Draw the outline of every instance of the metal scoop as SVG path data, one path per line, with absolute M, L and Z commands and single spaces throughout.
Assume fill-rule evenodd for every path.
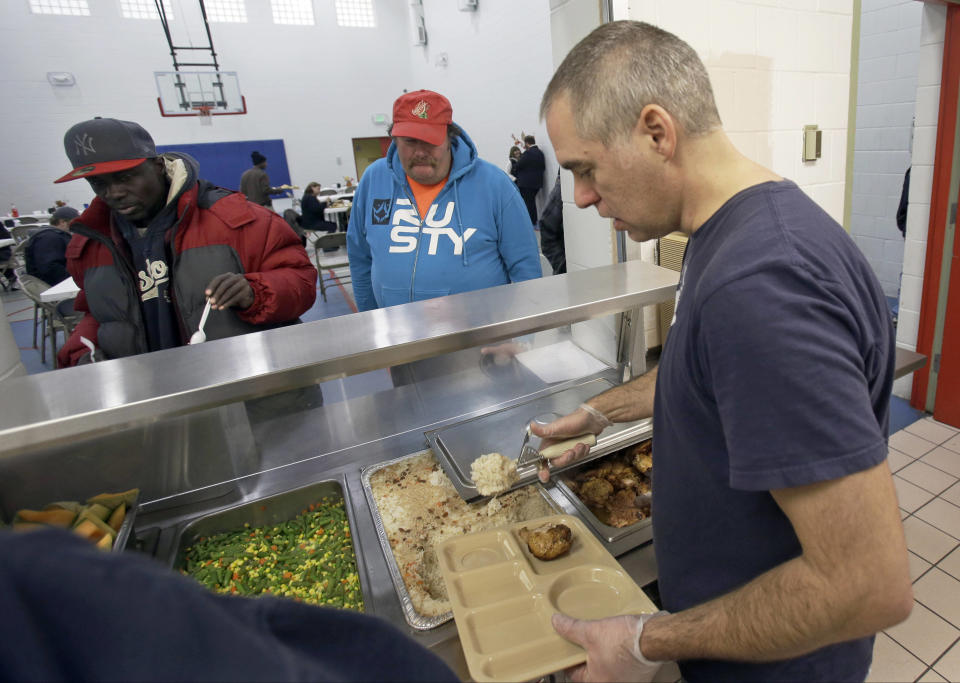
M 206 336 L 204 330 L 205 323 L 211 308 L 211 303 L 208 297 L 197 331 L 190 338 L 189 344 L 198 344 L 206 342 Z
M 541 440 L 531 433 L 529 423 L 527 423 L 517 463 L 518 468 L 541 463 L 553 458 L 558 457 L 580 442 L 592 447 L 597 443 L 596 434 L 586 433 L 551 445 L 540 451 Z M 562 416 L 556 413 L 547 413 L 535 417 L 532 421 L 540 425 L 546 425 Z M 531 437 L 537 439 L 537 446 L 531 445 Z

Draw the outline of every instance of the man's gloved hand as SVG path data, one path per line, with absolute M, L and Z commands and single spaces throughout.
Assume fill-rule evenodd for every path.
M 566 673 L 570 680 L 575 682 L 626 681 L 648 682 L 652 680 L 664 662 L 650 662 L 640 653 L 640 638 L 644 623 L 654 618 L 668 614 L 664 610 L 653 614 L 627 615 L 592 621 L 574 619 L 559 613 L 553 615 L 552 623 L 557 633 L 566 639 L 583 647 L 587 652 L 587 662 L 569 669 Z
M 540 446 L 541 450 L 554 443 L 588 433 L 599 435 L 604 429 L 612 424 L 600 411 L 584 403 L 579 406 L 577 410 L 546 425 L 541 425 L 534 422 L 530 422 L 531 433 L 543 439 Z M 586 444 L 579 443 L 562 455 L 549 461 L 554 467 L 563 466 L 586 455 L 590 447 Z M 549 469 L 543 466 L 538 473 L 540 480 L 545 483 L 549 480 Z
M 250 307 L 254 301 L 254 292 L 252 287 L 244 276 L 236 273 L 224 273 L 214 277 L 206 287 L 205 294 L 211 302 L 211 309 L 222 310 L 232 307 L 243 309 Z

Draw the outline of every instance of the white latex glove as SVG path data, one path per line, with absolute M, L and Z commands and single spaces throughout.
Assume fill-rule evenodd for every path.
M 551 444 L 587 433 L 599 435 L 604 429 L 613 423 L 599 411 L 585 403 L 579 406 L 577 410 L 546 425 L 540 425 L 535 422 L 531 422 L 530 427 L 531 433 L 543 439 L 541 449 L 545 448 Z M 578 443 L 575 447 L 558 457 L 551 460 L 550 464 L 555 467 L 564 466 L 577 459 L 584 457 L 589 451 L 589 445 Z M 541 481 L 545 483 L 549 480 L 549 469 L 541 468 L 538 474 Z
M 664 662 L 650 662 L 640 653 L 640 637 L 645 622 L 668 613 L 662 610 L 654 614 L 627 615 L 592 621 L 574 619 L 559 613 L 553 615 L 552 624 L 559 635 L 587 650 L 587 662 L 569 669 L 565 672 L 570 680 L 576 683 L 585 682 L 632 681 L 644 683 L 652 680 Z

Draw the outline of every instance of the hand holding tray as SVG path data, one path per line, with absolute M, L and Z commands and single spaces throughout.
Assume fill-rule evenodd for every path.
M 557 515 L 446 540 L 438 549 L 439 566 L 445 580 L 466 661 L 471 675 L 478 682 L 528 680 L 586 661 L 586 651 L 556 634 L 551 624 L 552 614 L 558 611 L 579 619 L 595 619 L 624 614 L 654 612 L 658 609 L 577 517 Z M 554 560 L 542 561 L 533 556 L 517 533 L 522 527 L 533 528 L 546 524 L 566 524 L 574 534 L 571 550 Z

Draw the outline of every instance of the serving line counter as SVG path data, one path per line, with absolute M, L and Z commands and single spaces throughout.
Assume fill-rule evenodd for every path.
M 189 522 L 216 511 L 325 480 L 339 482 L 346 498 L 367 612 L 384 617 L 442 656 L 464 678 L 467 674 L 453 621 L 423 632 L 408 628 L 389 568 L 363 488 L 361 469 L 426 449 L 426 433 L 566 392 L 586 391 L 643 372 L 643 328 L 640 307 L 673 297 L 678 274 L 644 262 L 627 263 L 279 329 L 183 348 L 10 380 L 0 398 L 0 511 L 8 521 L 15 510 L 54 500 L 82 499 L 94 493 L 138 487 L 142 490 L 135 535 L 142 549 L 167 563 L 176 555 L 179 532 Z M 578 327 L 608 321 L 618 358 L 581 377 L 547 380 L 513 359 L 491 363 L 479 348 L 520 337 L 537 347 L 597 336 L 597 331 Z M 398 380 L 393 388 L 321 406 L 312 385 L 336 378 L 407 363 L 409 384 Z M 657 577 L 650 544 L 629 550 L 608 545 L 637 584 L 643 586 Z M 579 513 L 557 488 L 547 490 L 563 513 Z M 621 438 L 637 438 L 642 426 Z

